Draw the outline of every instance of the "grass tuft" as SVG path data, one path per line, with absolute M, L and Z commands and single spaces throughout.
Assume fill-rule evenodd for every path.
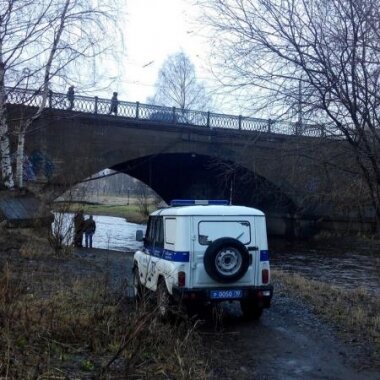
M 135 303 L 125 298 L 126 291 L 125 286 L 117 290 L 109 288 L 105 277 L 77 279 L 67 286 L 47 294 L 29 293 L 26 280 L 6 264 L 2 269 L 0 276 L 0 378 L 18 378 L 22 379 L 47 378 L 137 378 L 165 378 L 186 379 L 190 378 L 205 379 L 208 373 L 208 364 L 202 348 L 202 343 L 195 328 L 186 321 L 176 326 L 161 323 L 156 317 L 156 311 L 148 308 L 135 309 Z
M 321 315 L 338 327 L 339 331 L 349 338 L 352 342 L 358 340 L 365 345 L 369 344 L 369 348 L 372 348 L 372 355 L 375 360 L 380 360 L 380 298 L 378 294 L 372 294 L 362 287 L 354 290 L 346 289 L 330 284 L 312 280 L 298 274 L 285 273 L 280 270 L 272 270 L 272 278 L 279 281 L 284 286 L 285 290 L 294 296 L 298 296 L 309 303 L 313 308 L 314 312 Z

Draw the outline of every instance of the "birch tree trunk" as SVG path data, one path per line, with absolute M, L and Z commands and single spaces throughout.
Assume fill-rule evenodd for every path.
M 2 60 L 2 45 L 0 40 L 0 160 L 2 179 L 5 187 L 9 189 L 14 189 L 14 183 L 13 172 L 11 162 L 10 147 L 9 134 L 9 130 L 6 118 L 6 107 L 5 109 L 6 96 L 4 79 L 5 73 L 5 66 Z
M 68 8 L 72 0 L 66 0 L 60 18 L 59 26 L 55 34 L 49 54 L 44 73 L 43 94 L 42 102 L 37 111 L 32 117 L 24 122 L 18 133 L 18 140 L 16 160 L 16 180 L 17 186 L 21 189 L 23 186 L 23 177 L 24 169 L 23 165 L 25 153 L 25 136 L 32 123 L 40 117 L 45 108 L 49 92 L 49 85 L 51 77 L 51 69 L 53 61 L 55 57 L 60 40 L 65 27 Z
M 121 0 L 114 0 L 101 3 L 88 0 L 33 1 L 8 0 L 0 2 L 0 164 L 0 183 L 8 188 L 23 187 L 24 183 L 23 178 L 25 151 L 28 147 L 28 136 L 34 123 L 41 115 L 46 105 L 53 79 L 57 78 L 64 79 L 60 83 L 69 83 L 67 75 L 74 73 L 68 67 L 74 65 L 75 61 L 93 60 L 97 55 L 106 54 L 114 45 L 114 41 L 104 43 L 104 34 L 111 26 L 117 31 L 116 21 Z M 15 91 L 20 91 L 23 86 L 26 91 L 20 102 L 21 107 L 27 108 L 29 112 L 18 117 L 20 123 L 16 131 L 8 121 L 6 103 L 6 95 Z M 35 113 L 31 115 L 34 96 L 42 97 L 42 101 Z M 13 139 L 17 139 L 16 153 L 13 149 Z M 29 83 L 35 91 L 28 91 Z M 15 154 L 16 165 L 12 163 Z M 9 89 L 5 88 L 5 83 L 9 85 Z
M 16 181 L 17 185 L 20 189 L 23 188 L 23 175 L 24 171 L 23 169 L 25 146 L 25 130 L 23 129 L 19 131 L 18 136 L 17 152 L 16 157 Z
M 4 110 L 0 108 L 0 146 L 1 166 L 1 170 L 3 182 L 5 187 L 9 189 L 14 189 L 13 169 L 12 171 L 10 152 L 10 145 L 8 133 L 8 127 L 5 119 Z

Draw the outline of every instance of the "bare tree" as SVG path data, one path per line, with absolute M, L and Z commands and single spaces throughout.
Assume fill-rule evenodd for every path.
M 203 110 L 207 110 L 210 106 L 210 99 L 206 92 L 204 85 L 197 80 L 194 66 L 187 55 L 183 52 L 179 52 L 168 57 L 159 72 L 159 76 L 155 85 L 156 91 L 153 97 L 149 101 L 159 105 L 177 107 L 182 110 L 186 109 Z
M 0 148 L 2 177 L 5 187 L 12 189 L 16 181 L 18 187 L 23 187 L 23 166 L 26 134 L 31 131 L 34 121 L 40 117 L 47 103 L 49 92 L 54 85 L 65 85 L 74 80 L 73 74 L 75 65 L 83 65 L 85 60 L 92 59 L 108 51 L 114 42 L 116 38 L 104 38 L 105 33 L 113 33 L 117 30 L 116 21 L 117 9 L 116 0 L 110 0 L 101 4 L 90 0 L 60 0 L 42 1 L 20 0 L 2 0 L 0 10 Z M 33 100 L 38 97 L 38 109 L 30 113 L 26 113 L 18 118 L 16 127 L 10 124 L 9 118 L 6 114 L 6 101 L 16 90 L 20 92 L 20 87 L 25 89 L 32 88 L 35 92 L 26 91 L 19 100 L 26 105 L 33 104 Z M 11 134 L 17 136 L 16 175 L 14 175 L 11 160 L 12 155 L 10 141 Z
M 148 217 L 150 212 L 149 208 L 150 204 L 150 199 L 152 195 L 152 194 L 148 186 L 143 183 L 139 181 L 137 184 L 136 193 L 137 204 L 141 215 L 145 218 L 147 218 Z
M 209 25 L 214 29 L 217 63 L 223 72 L 219 72 L 220 78 L 230 89 L 250 94 L 250 99 L 254 98 L 255 108 L 291 117 L 297 113 L 301 128 L 306 119 L 325 126 L 326 133 L 344 139 L 350 156 L 354 159 L 353 170 L 364 181 L 376 215 L 377 226 L 380 233 L 380 130 L 379 126 L 380 42 L 379 34 L 380 0 L 212 0 L 202 2 Z

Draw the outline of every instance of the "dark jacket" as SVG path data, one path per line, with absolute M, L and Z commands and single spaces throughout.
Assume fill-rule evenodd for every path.
M 90 219 L 86 219 L 84 223 L 84 227 L 83 229 L 85 233 L 95 233 L 96 228 L 96 224 L 94 220 Z
M 74 217 L 74 226 L 75 232 L 83 232 L 84 224 L 84 217 L 82 213 L 77 213 Z
M 74 87 L 70 86 L 72 87 L 69 87 L 69 89 L 67 93 L 67 98 L 69 101 L 74 100 Z

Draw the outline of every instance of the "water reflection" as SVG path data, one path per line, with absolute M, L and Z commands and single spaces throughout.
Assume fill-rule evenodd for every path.
M 127 222 L 124 218 L 107 216 L 102 216 L 94 215 L 93 217 L 96 224 L 96 231 L 93 237 L 93 248 L 107 249 L 125 252 L 126 251 L 133 251 L 141 247 L 141 242 L 136 242 L 135 237 L 136 232 L 139 228 L 145 232 L 146 226 L 144 225 Z M 71 244 L 73 239 L 73 221 L 74 213 L 69 213 L 61 214 L 55 213 L 55 223 L 54 221 L 52 228 L 58 228 L 62 233 L 66 244 Z M 89 215 L 85 215 L 86 219 Z

